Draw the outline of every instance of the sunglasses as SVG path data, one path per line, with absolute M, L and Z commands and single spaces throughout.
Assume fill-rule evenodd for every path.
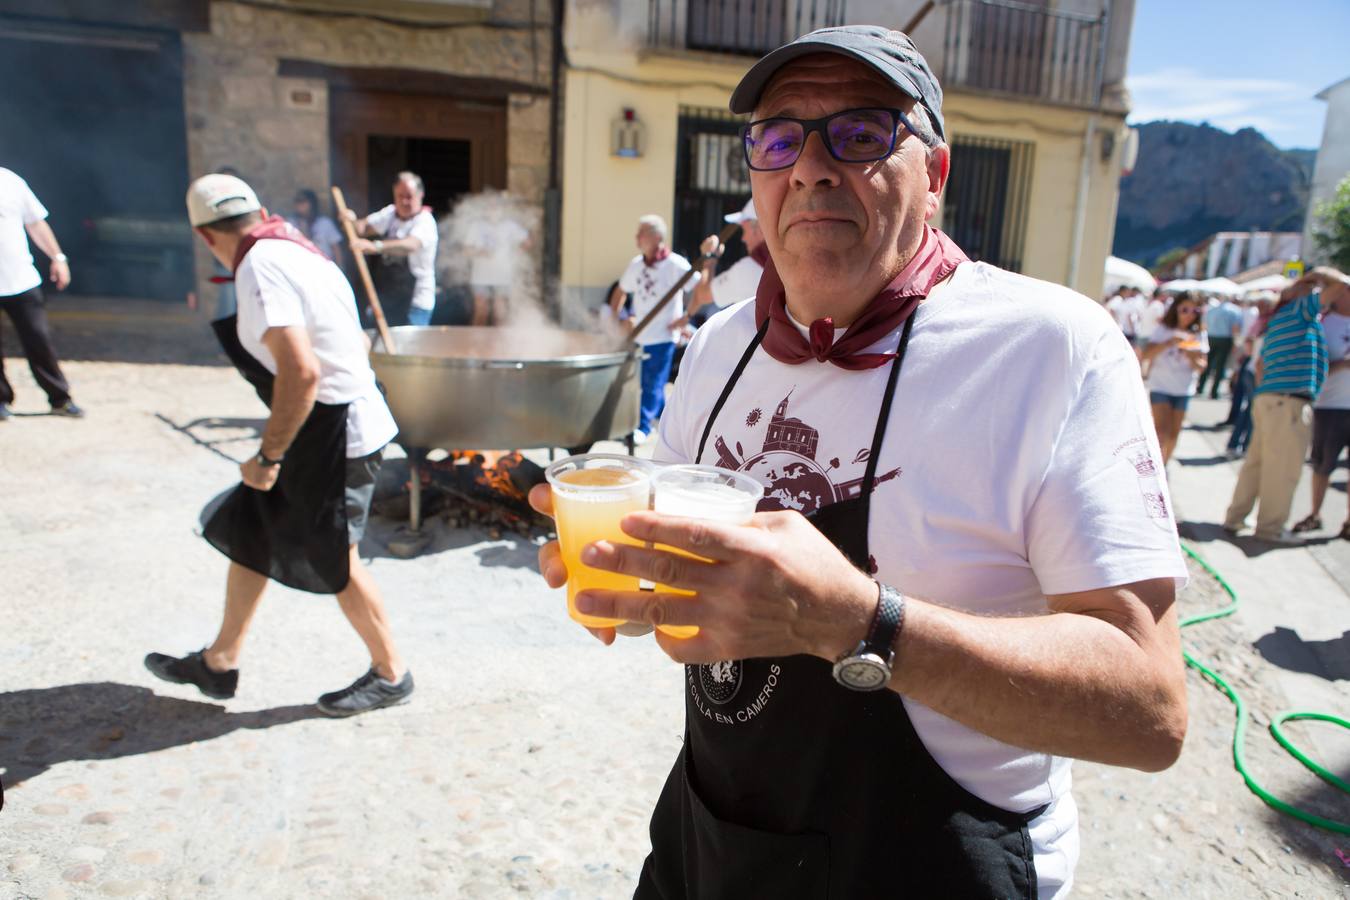
M 745 158 L 750 169 L 757 171 L 776 171 L 791 167 L 798 159 L 811 133 L 817 133 L 830 154 L 836 161 L 848 163 L 865 163 L 879 161 L 889 156 L 895 150 L 899 126 L 903 124 L 908 132 L 917 136 L 915 128 L 898 108 L 858 108 L 846 110 L 818 119 L 801 119 L 789 117 L 774 117 L 751 122 L 742 129 Z

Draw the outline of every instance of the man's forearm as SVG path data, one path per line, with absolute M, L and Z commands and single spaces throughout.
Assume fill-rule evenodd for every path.
M 408 256 L 422 248 L 422 243 L 419 238 L 409 238 L 386 240 L 382 242 L 381 254 L 392 256 Z
M 978 617 L 918 600 L 909 600 L 891 688 L 975 730 L 1012 745 L 1041 752 L 1148 770 L 1162 769 L 1174 762 L 1185 729 L 1184 676 L 1178 643 L 1169 639 L 1140 643 L 1115 624 L 1088 615 L 1065 613 L 1019 618 Z M 1169 610 L 1157 625 L 1157 632 L 1176 634 L 1175 613 Z
M 34 244 L 50 259 L 55 259 L 62 254 L 59 244 L 49 224 L 44 219 L 27 224 L 26 229 Z
M 271 459 L 278 459 L 285 455 L 296 435 L 313 409 L 317 392 L 318 375 L 307 371 L 290 371 L 284 369 L 278 372 L 274 385 L 271 411 L 263 432 L 261 448 L 263 454 Z

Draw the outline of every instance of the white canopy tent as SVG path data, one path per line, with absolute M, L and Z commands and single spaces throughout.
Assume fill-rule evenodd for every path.
M 1198 282 L 1194 290 L 1208 294 L 1226 297 L 1237 297 L 1244 292 L 1243 288 L 1231 280 L 1225 277 L 1216 277 Z
M 1146 293 L 1152 293 L 1157 287 L 1157 280 L 1143 267 L 1129 261 L 1113 256 L 1108 256 L 1105 265 L 1105 290 L 1107 294 L 1113 294 L 1124 287 L 1137 288 Z
M 1290 279 L 1280 274 L 1272 274 L 1240 284 L 1244 297 L 1266 291 L 1281 291 L 1291 283 Z
M 1197 289 L 1200 283 L 1193 279 L 1178 279 L 1162 283 L 1157 289 L 1161 292 L 1170 292 L 1177 293 L 1189 291 Z

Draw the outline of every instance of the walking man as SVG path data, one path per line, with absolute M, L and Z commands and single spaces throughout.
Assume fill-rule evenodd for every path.
M 152 673 L 169 682 L 194 685 L 210 698 L 227 699 L 235 694 L 244 639 L 270 579 L 307 592 L 336 594 L 340 607 L 372 658 L 367 672 L 346 688 L 319 697 L 318 709 L 329 716 L 345 716 L 407 701 L 414 682 L 393 640 L 379 590 L 356 550 L 365 527 L 383 449 L 397 430 L 367 361 L 368 345 L 359 325 L 353 293 L 342 271 L 291 225 L 263 209 L 251 188 L 238 178 L 216 174 L 197 179 L 187 191 L 189 221 L 215 257 L 236 275 L 238 320 L 227 319 L 219 335 L 238 344 L 238 352 L 230 355 L 270 409 L 258 453 L 240 466 L 243 483 L 209 509 L 202 529 L 208 541 L 231 559 L 226 586 L 226 607 L 217 637 L 207 648 L 180 658 L 152 652 L 144 661 Z
M 672 586 L 672 592 L 587 590 L 576 595 L 578 610 L 631 623 L 699 626 L 696 637 L 654 639 L 684 670 L 687 731 L 651 820 L 651 853 L 638 876 L 638 900 L 760 898 L 1064 898 L 1078 854 L 1078 814 L 1070 789 L 1071 758 L 1159 771 L 1177 759 L 1186 727 L 1185 685 L 1174 600 L 1177 580 L 1185 577 L 1158 447 L 1134 350 L 1096 302 L 1064 288 L 976 262 L 933 226 L 949 170 L 940 86 L 908 36 L 872 25 L 815 30 L 752 65 L 731 97 L 732 112 L 750 115 L 743 139 L 756 209 L 771 253 L 755 297 L 716 314 L 694 335 L 659 434 L 655 460 L 737 468 L 765 484 L 765 498 L 749 526 L 730 526 L 645 512 L 629 513 L 621 524 L 635 545 L 598 541 L 581 550 L 583 564 Z M 567 568 L 553 542 L 541 549 L 540 567 L 549 584 L 563 584 Z M 547 486 L 531 495 L 537 509 L 552 508 Z
M 50 260 L 49 277 L 58 290 L 64 290 L 71 280 L 68 260 L 46 220 L 48 213 L 24 179 L 9 169 L 0 167 L 0 309 L 11 318 L 35 381 L 47 395 L 52 415 L 80 418 L 84 412 L 73 403 L 53 345 L 46 315 L 41 276 L 35 266 L 28 244 L 29 238 Z M 4 373 L 3 358 L 0 354 L 0 423 L 9 420 L 16 393 Z
M 636 241 L 640 253 L 632 259 L 620 279 L 618 289 L 611 292 L 611 308 L 617 320 L 625 294 L 633 294 L 632 321 L 638 323 L 646 316 L 691 267 L 688 260 L 667 246 L 668 229 L 664 219 L 656 215 L 646 215 L 639 219 Z M 653 424 L 661 415 L 665 405 L 665 391 L 675 350 L 674 335 L 682 326 L 684 319 L 684 294 L 694 290 L 702 275 L 696 272 L 685 284 L 681 292 L 640 334 L 633 335 L 633 339 L 642 345 L 646 357 L 641 368 L 639 425 L 633 436 L 636 443 L 642 443 L 652 432 Z
M 1235 345 L 1242 335 L 1243 313 L 1231 298 L 1223 297 L 1217 305 L 1208 310 L 1204 322 L 1210 348 L 1206 368 L 1200 376 L 1195 396 L 1203 395 L 1207 379 L 1213 378 L 1210 395 L 1211 399 L 1217 399 L 1221 383 L 1226 377 L 1227 363 Z
M 1256 385 L 1252 402 L 1252 434 L 1223 525 L 1224 530 L 1236 536 L 1255 507 L 1257 511 L 1256 538 L 1281 544 L 1301 544 L 1301 537 L 1285 529 L 1311 440 L 1313 420 L 1312 406 L 1328 374 L 1327 346 L 1319 317 L 1346 277 L 1335 270 L 1316 268 L 1284 290 L 1266 326 L 1256 371 Z

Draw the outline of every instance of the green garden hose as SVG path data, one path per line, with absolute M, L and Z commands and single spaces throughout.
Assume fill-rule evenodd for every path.
M 1297 807 L 1276 797 L 1259 784 L 1249 772 L 1245 762 L 1245 736 L 1248 717 L 1245 703 L 1232 687 L 1214 671 L 1183 650 L 1186 664 L 1196 669 L 1228 696 L 1235 706 L 1236 718 L 1233 741 L 1234 765 L 1251 791 L 1272 808 L 1317 827 L 1343 834 L 1350 834 L 1350 823 L 1324 818 Z M 1350 722 L 1335 716 L 1318 712 L 1289 711 L 1274 717 L 1269 727 L 1273 737 L 1297 760 L 1320 778 L 1344 792 L 1350 793 L 1350 784 L 1313 761 L 1290 740 L 1281 728 L 1285 722 L 1297 720 L 1312 720 L 1329 722 L 1350 730 Z M 1229 605 L 1185 618 L 1179 623 L 1182 628 L 1235 613 L 1240 605 L 1236 592 L 1208 562 L 1188 546 L 1182 544 L 1183 551 L 1215 579 L 1232 601 Z

